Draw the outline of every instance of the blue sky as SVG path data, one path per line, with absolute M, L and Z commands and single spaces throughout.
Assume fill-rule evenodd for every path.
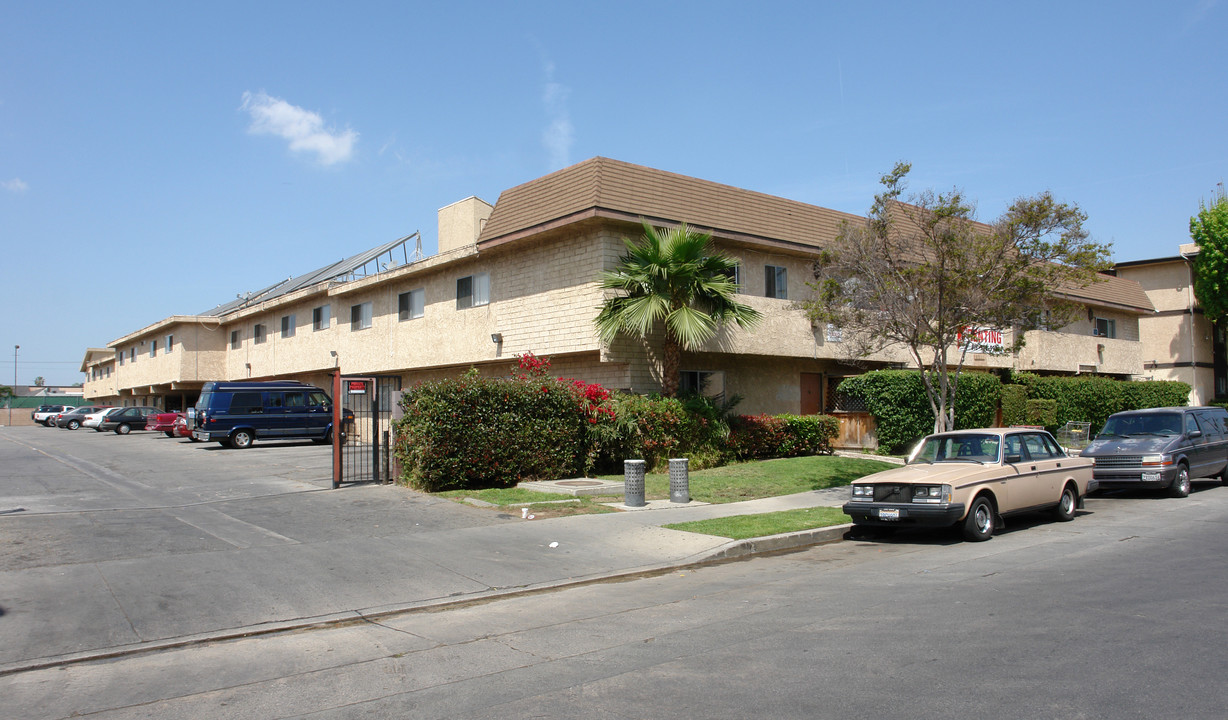
M 1149 2 L 660 2 L 292 2 L 0 2 L 0 234 L 5 272 L 0 384 L 13 382 L 12 346 L 20 345 L 17 382 L 78 383 L 83 352 L 171 315 L 198 313 L 249 291 L 420 230 L 428 253 L 436 247 L 436 209 L 473 194 L 493 203 L 502 190 L 597 154 L 858 214 L 868 211 L 879 178 L 899 159 L 913 163 L 909 189 L 965 190 L 988 221 L 1017 197 L 1047 190 L 1085 209 L 1094 239 L 1112 244 L 1117 261 L 1169 256 L 1188 238 L 1188 219 L 1224 179 L 1228 152 L 1225 31 L 1228 11 L 1221 0 Z

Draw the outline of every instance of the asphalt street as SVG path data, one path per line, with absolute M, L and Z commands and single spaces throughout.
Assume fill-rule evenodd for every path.
M 1121 495 L 1092 499 L 1074 522 L 1018 521 L 986 543 L 962 543 L 950 535 L 903 533 L 884 541 L 847 541 L 799 551 L 684 569 L 629 581 L 585 585 L 434 611 L 407 611 L 379 619 L 139 653 L 0 676 L 0 695 L 10 716 L 24 718 L 472 718 L 977 718 L 989 715 L 1017 718 L 1220 718 L 1228 699 L 1222 671 L 1228 664 L 1223 617 L 1228 605 L 1228 558 L 1221 548 L 1228 520 L 1228 488 L 1201 483 L 1187 500 Z

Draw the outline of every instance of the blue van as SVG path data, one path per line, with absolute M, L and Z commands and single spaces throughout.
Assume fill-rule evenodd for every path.
M 310 439 L 321 444 L 332 442 L 333 408 L 330 397 L 320 388 L 295 381 L 266 381 L 262 382 L 205 382 L 193 414 L 192 439 L 200 441 L 216 441 L 231 448 L 247 448 L 257 439 Z M 342 423 L 352 422 L 353 414 L 344 410 Z

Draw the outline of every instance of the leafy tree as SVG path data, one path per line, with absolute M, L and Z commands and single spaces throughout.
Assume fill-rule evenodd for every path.
M 1209 206 L 1201 201 L 1199 213 L 1190 219 L 1190 235 L 1199 248 L 1199 253 L 1192 258 L 1195 276 L 1193 288 L 1199 303 L 1208 319 L 1215 322 L 1228 317 L 1228 198 L 1222 186 Z
M 34 378 L 34 382 L 35 386 L 41 387 L 45 384 L 45 380 L 42 376 L 38 376 Z
M 6 401 L 10 398 L 15 396 L 13 388 L 6 386 L 0 385 L 0 402 Z
M 606 298 L 594 322 L 601 340 L 610 344 L 621 331 L 646 339 L 658 325 L 663 328 L 662 353 L 662 394 L 667 397 L 677 396 L 681 351 L 691 349 L 714 337 L 720 323 L 731 321 L 743 327 L 754 326 L 761 318 L 759 311 L 736 301 L 737 284 L 731 279 L 736 262 L 713 249 L 710 235 L 692 231 L 684 224 L 671 229 L 655 228 L 644 222 L 644 234 L 638 242 L 623 238 L 628 252 L 620 258 L 616 270 L 601 273 L 601 288 L 620 293 Z
M 959 190 L 938 194 L 928 191 L 910 197 L 907 204 L 899 201 L 910 165 L 900 162 L 882 180 L 883 188 L 864 223 L 843 225 L 835 242 L 816 260 L 812 297 L 803 303 L 811 318 L 839 326 L 844 352 L 851 359 L 863 358 L 892 347 L 903 347 L 920 372 L 937 432 L 955 427 L 954 399 L 974 330 L 1002 332 L 1004 342 L 997 348 L 980 348 L 976 351 L 1011 352 L 1021 346 L 1026 329 L 1057 329 L 1071 323 L 1083 308 L 1067 298 L 1069 293 L 1096 281 L 1098 272 L 1109 267 L 1109 247 L 1089 241 L 1082 224 L 1087 216 L 1076 206 L 1057 202 L 1049 192 L 1018 199 L 992 224 L 976 222 L 974 208 Z M 1005 344 L 1006 331 L 1015 329 L 1013 344 Z

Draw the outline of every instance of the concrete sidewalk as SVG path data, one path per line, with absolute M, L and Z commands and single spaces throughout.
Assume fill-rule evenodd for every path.
M 716 505 L 689 504 L 642 511 L 528 520 L 431 498 L 390 517 L 388 507 L 406 506 L 405 489 L 391 486 L 355 486 L 323 494 L 312 492 L 261 499 L 259 516 L 249 506 L 203 505 L 162 511 L 176 527 L 186 527 L 210 545 L 181 552 L 126 556 L 0 571 L 0 674 L 212 641 L 372 618 L 669 569 L 751 553 L 785 549 L 841 539 L 848 525 L 742 542 L 665 529 L 664 524 L 718 517 L 843 504 L 848 490 L 839 488 L 746 502 Z M 459 511 L 471 520 L 419 531 L 409 525 L 415 512 L 451 515 Z M 303 495 L 327 500 L 306 504 Z M 310 538 L 298 528 L 313 527 Z

